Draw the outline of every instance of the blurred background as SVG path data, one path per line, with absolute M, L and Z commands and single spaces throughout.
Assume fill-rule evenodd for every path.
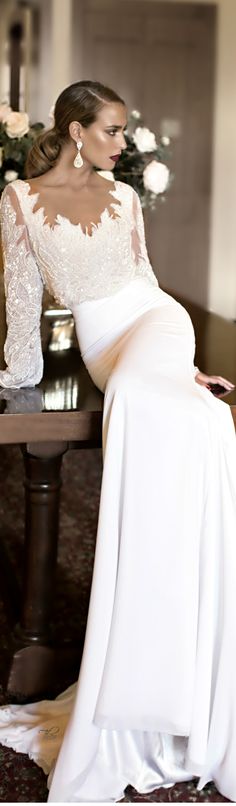
M 26 111 L 32 124 L 38 121 L 49 126 L 49 112 L 59 93 L 66 85 L 84 78 L 98 80 L 113 87 L 125 100 L 129 110 L 139 109 L 147 125 L 158 137 L 165 136 L 171 139 L 171 169 L 174 173 L 174 180 L 163 204 L 159 203 L 154 211 L 144 210 L 148 249 L 152 264 L 162 287 L 230 320 L 236 320 L 236 57 L 236 0 L 181 0 L 0 0 L 0 102 L 8 103 L 13 110 Z

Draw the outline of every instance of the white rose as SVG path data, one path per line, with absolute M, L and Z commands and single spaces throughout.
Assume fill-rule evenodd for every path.
M 133 109 L 131 112 L 131 116 L 136 119 L 140 119 L 141 115 L 142 114 L 138 111 L 140 110 Z
M 4 180 L 8 183 L 13 181 L 17 179 L 18 178 L 18 174 L 16 171 L 12 170 L 7 170 L 4 175 Z
M 6 122 L 6 130 L 7 134 L 11 139 L 16 138 L 20 138 L 24 136 L 29 130 L 29 118 L 27 113 L 23 112 L 10 112 L 7 117 Z
M 114 180 L 113 172 L 111 171 L 103 170 L 99 170 L 101 171 L 97 171 L 98 174 L 104 178 L 111 181 L 115 181 Z
M 169 146 L 170 142 L 170 138 L 167 136 L 163 136 L 162 135 L 161 140 L 162 145 L 167 146 Z
M 12 111 L 10 105 L 9 107 L 7 103 L 4 103 L 0 104 L 0 122 L 5 123 L 6 119 L 11 111 Z
M 145 189 L 150 191 L 156 194 L 160 194 L 164 192 L 168 184 L 169 178 L 169 170 L 166 165 L 153 159 L 145 168 L 143 174 L 143 181 Z
M 157 147 L 157 145 L 154 133 L 149 130 L 148 128 L 144 127 L 137 127 L 133 135 L 133 140 L 137 148 L 141 152 L 150 152 L 154 151 Z

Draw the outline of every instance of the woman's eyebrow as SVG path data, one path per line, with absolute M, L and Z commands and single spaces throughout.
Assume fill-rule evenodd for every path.
M 124 126 L 118 125 L 120 126 L 109 124 L 105 127 L 108 128 L 119 130 L 125 128 L 127 124 L 124 124 Z

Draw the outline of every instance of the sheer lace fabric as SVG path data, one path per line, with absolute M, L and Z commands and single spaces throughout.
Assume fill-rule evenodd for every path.
M 4 277 L 6 301 L 7 335 L 4 350 L 4 356 L 8 369 L 0 372 L 0 385 L 7 387 L 13 386 L 17 387 L 34 385 L 40 381 L 43 369 L 43 364 L 40 337 L 40 323 L 43 283 L 33 255 L 26 226 L 21 208 L 15 194 L 8 190 L 4 192 L 1 208 L 1 222 L 2 242 L 4 261 Z M 11 200 L 14 199 L 14 206 Z
M 142 213 L 139 198 L 132 188 L 120 182 L 115 182 L 115 190 L 109 191 L 118 201 L 110 205 L 115 210 L 115 217 L 110 216 L 107 208 L 103 211 L 99 224 L 92 226 L 92 236 L 83 231 L 80 225 L 72 224 L 65 216 L 57 215 L 54 228 L 45 222 L 46 217 L 43 208 L 33 211 L 39 194 L 31 194 L 29 183 L 17 179 L 3 191 L 1 203 L 1 222 L 2 226 L 8 332 L 4 355 L 9 369 L 0 373 L 0 385 L 17 387 L 33 385 L 41 380 L 43 368 L 40 335 L 40 320 L 43 283 L 59 303 L 73 310 L 73 306 L 90 299 L 95 300 L 117 292 L 133 279 L 142 276 L 150 285 L 158 287 L 158 283 L 149 261 L 145 241 Z

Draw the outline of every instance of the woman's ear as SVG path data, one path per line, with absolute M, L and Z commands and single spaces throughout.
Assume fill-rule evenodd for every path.
M 78 121 L 72 121 L 69 125 L 69 131 L 70 135 L 75 142 L 77 142 L 80 137 L 80 125 Z

